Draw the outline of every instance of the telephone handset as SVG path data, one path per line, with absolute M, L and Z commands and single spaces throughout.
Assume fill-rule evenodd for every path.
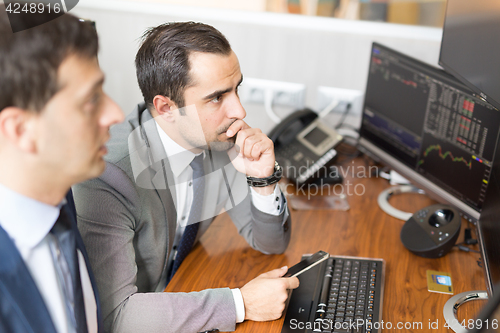
M 336 156 L 335 147 L 344 139 L 335 130 L 327 126 L 319 119 L 317 114 L 308 108 L 294 112 L 283 120 L 270 132 L 269 136 L 275 145 L 276 158 L 284 170 L 284 175 L 290 180 L 294 181 L 299 186 L 313 179 L 318 177 L 318 172 Z

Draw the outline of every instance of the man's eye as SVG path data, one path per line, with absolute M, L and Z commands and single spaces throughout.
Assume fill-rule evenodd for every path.
M 98 110 L 103 100 L 103 95 L 105 95 L 101 92 L 95 92 L 87 101 L 85 104 L 85 109 L 89 112 L 93 113 Z
M 219 103 L 221 101 L 222 97 L 223 96 L 218 96 L 214 98 L 210 101 L 213 103 Z

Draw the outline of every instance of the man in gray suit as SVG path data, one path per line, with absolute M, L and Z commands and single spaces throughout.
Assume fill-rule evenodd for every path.
M 225 37 L 213 27 L 203 24 L 188 22 L 161 25 L 146 32 L 143 43 L 136 57 L 137 77 L 146 103 L 139 104 L 123 123 L 112 128 L 106 172 L 99 178 L 74 187 L 79 226 L 98 282 L 106 331 L 111 332 L 196 332 L 208 330 L 233 331 L 237 323 L 246 319 L 261 321 L 277 319 L 281 316 L 289 290 L 298 287 L 298 278 L 283 278 L 286 267 L 262 274 L 239 289 L 219 288 L 190 293 L 161 293 L 195 242 L 204 233 L 215 216 L 223 210 L 228 212 L 239 232 L 252 247 L 264 253 L 282 253 L 287 247 L 290 237 L 290 219 L 284 197 L 276 184 L 281 169 L 275 163 L 273 142 L 258 129 L 251 128 L 242 120 L 246 115 L 237 93 L 242 77 L 238 60 Z

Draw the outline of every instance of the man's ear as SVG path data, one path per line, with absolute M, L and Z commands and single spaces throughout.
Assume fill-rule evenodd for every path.
M 36 147 L 35 122 L 38 114 L 16 107 L 7 107 L 0 111 L 0 135 L 4 141 L 6 141 L 17 147 L 21 150 L 28 153 L 36 153 Z
M 160 95 L 156 95 L 153 99 L 153 104 L 158 115 L 159 116 L 163 119 L 170 122 L 173 122 L 175 118 L 175 114 L 173 111 L 178 109 L 178 108 L 175 102 L 174 102 L 169 98 L 165 96 Z

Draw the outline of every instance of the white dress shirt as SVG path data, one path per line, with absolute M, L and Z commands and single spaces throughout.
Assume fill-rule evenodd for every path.
M 192 181 L 193 177 L 193 171 L 190 164 L 196 155 L 182 147 L 170 138 L 161 128 L 156 122 L 157 129 L 162 143 L 167 154 L 174 178 L 177 204 L 177 226 L 176 235 L 174 241 L 174 248 L 179 244 L 187 224 L 189 214 L 193 199 Z M 254 206 L 262 212 L 277 216 L 281 214 L 285 208 L 283 202 L 284 201 L 279 186 L 275 186 L 274 193 L 267 196 L 260 195 L 251 187 L 251 199 Z M 231 289 L 236 306 L 236 322 L 239 323 L 243 322 L 245 317 L 245 309 L 243 299 L 240 291 L 237 287 L 236 289 Z M 169 265 L 171 265 L 176 251 L 174 250 L 169 259 Z
M 53 241 L 49 235 L 49 233 L 59 216 L 61 206 L 55 207 L 24 196 L 0 184 L 0 225 L 7 233 L 18 249 L 46 305 L 57 332 L 64 333 L 74 331 L 67 313 L 65 302 L 61 285 L 58 279 L 52 255 L 48 243 Z M 82 254 L 78 250 L 79 265 L 87 319 L 88 332 L 97 332 L 97 310 L 95 298 L 86 265 Z

